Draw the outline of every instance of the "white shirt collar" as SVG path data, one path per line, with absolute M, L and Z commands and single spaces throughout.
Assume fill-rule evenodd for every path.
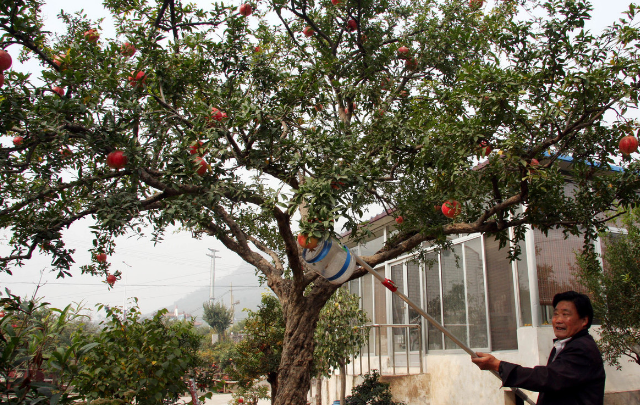
M 571 337 L 561 340 L 558 340 L 554 341 L 554 346 L 556 350 L 554 357 L 552 361 L 556 360 L 555 359 L 558 355 L 564 348 L 567 342 L 571 340 L 573 338 Z

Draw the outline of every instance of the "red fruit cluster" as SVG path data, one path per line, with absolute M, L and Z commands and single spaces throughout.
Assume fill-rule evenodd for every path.
M 134 87 L 141 87 L 147 84 L 146 83 L 147 76 L 144 71 L 140 71 L 136 73 L 134 70 L 128 78 L 129 83 Z
M 90 29 L 84 33 L 84 36 L 87 41 L 91 43 L 96 43 L 98 40 L 100 36 L 96 29 L 92 29 L 94 28 Z
M 639 143 L 636 137 L 632 135 L 629 135 L 622 138 L 619 142 L 619 149 L 621 153 L 625 155 L 629 155 L 632 153 L 637 152 Z
M 249 3 L 245 3 L 239 7 L 239 14 L 240 14 L 246 17 L 252 14 L 252 7 Z
M 454 218 L 461 213 L 461 206 L 459 202 L 455 200 L 447 200 L 444 204 L 443 202 L 441 209 L 444 215 L 449 218 Z
M 96 261 L 100 263 L 106 263 L 107 259 L 107 255 L 104 253 L 97 253 L 95 257 Z
M 125 42 L 121 47 L 121 54 L 126 57 L 130 57 L 134 55 L 136 51 L 136 47 L 132 44 L 128 42 Z
M 395 218 L 396 223 L 399 225 L 403 223 L 404 222 L 404 218 L 401 216 L 399 216 Z
M 398 57 L 402 59 L 407 59 L 409 55 L 409 48 L 405 46 L 400 46 L 402 47 L 398 48 Z
M 128 159 L 124 152 L 120 150 L 115 151 L 108 154 L 106 163 L 110 167 L 114 169 L 118 170 L 125 167 L 128 162 Z
M 107 283 L 113 286 L 113 285 L 117 280 L 116 276 L 111 274 L 109 274 L 106 279 Z
M 16 136 L 15 138 L 14 136 L 13 142 L 15 146 L 21 146 L 23 144 L 24 138 L 21 136 Z
M 4 83 L 4 71 L 10 68 L 12 64 L 12 59 L 10 55 L 10 54 L 3 50 L 0 50 L 0 87 L 2 87 Z

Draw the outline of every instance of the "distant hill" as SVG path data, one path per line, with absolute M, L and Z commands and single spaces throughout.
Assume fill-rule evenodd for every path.
M 216 302 L 221 302 L 228 307 L 230 306 L 231 290 L 232 287 L 233 300 L 240 303 L 235 305 L 235 314 L 234 319 L 237 321 L 246 318 L 246 312 L 242 309 L 247 308 L 251 310 L 256 310 L 261 300 L 262 293 L 272 291 L 265 285 L 261 287 L 258 278 L 255 273 L 255 268 L 245 263 L 241 263 L 231 274 L 220 277 L 216 276 L 214 287 L 214 298 Z M 171 305 L 165 307 L 172 313 L 177 305 L 178 313 L 188 313 L 195 317 L 198 321 L 202 321 L 203 310 L 202 305 L 209 300 L 210 287 L 207 285 L 184 297 L 177 300 Z

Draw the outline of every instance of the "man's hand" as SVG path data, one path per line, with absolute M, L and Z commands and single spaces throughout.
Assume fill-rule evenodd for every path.
M 494 355 L 478 352 L 477 351 L 478 358 L 472 358 L 472 362 L 478 366 L 482 370 L 486 370 L 497 371 L 499 370 L 500 360 L 499 360 L 493 356 Z

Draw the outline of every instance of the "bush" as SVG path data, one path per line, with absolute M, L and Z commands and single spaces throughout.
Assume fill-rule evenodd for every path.
M 403 405 L 403 402 L 396 402 L 392 400 L 392 395 L 390 391 L 388 383 L 379 382 L 380 375 L 376 369 L 371 372 L 364 375 L 364 381 L 360 384 L 352 389 L 352 395 L 346 398 L 346 405 Z

